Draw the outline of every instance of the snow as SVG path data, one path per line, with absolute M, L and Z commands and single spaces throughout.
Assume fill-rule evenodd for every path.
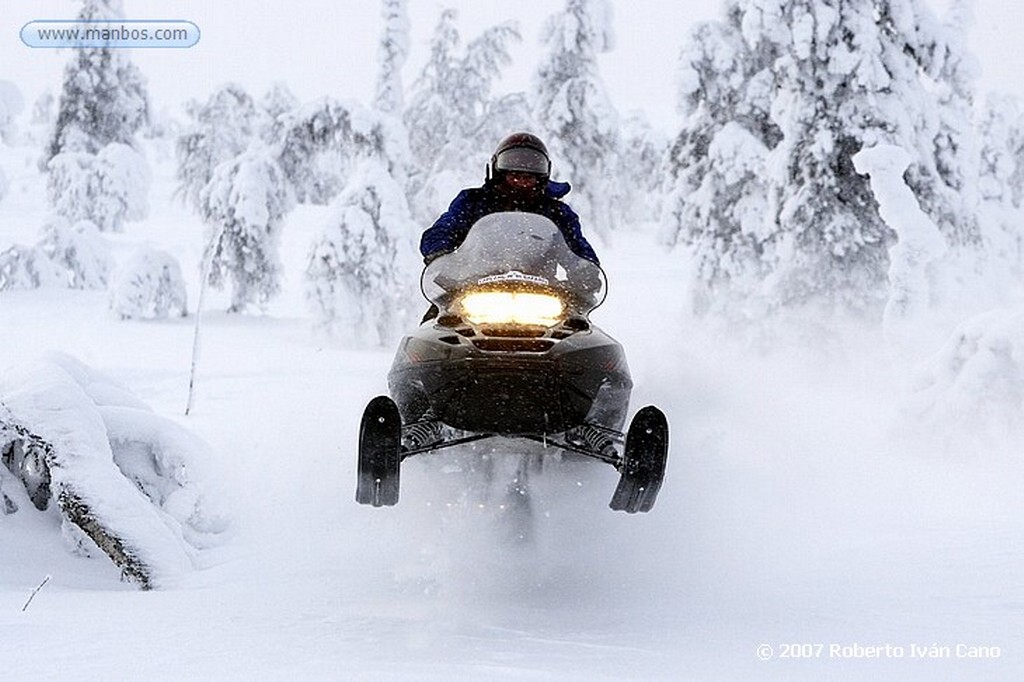
M 0 669 L 5 679 L 668 679 L 1015 679 L 1024 667 L 1024 522 L 1021 397 L 1024 344 L 1019 310 L 998 311 L 934 332 L 897 364 L 881 352 L 880 329 L 831 329 L 830 346 L 799 332 L 767 352 L 684 313 L 685 258 L 654 246 L 649 225 L 632 226 L 600 254 L 611 284 L 608 300 L 592 319 L 625 344 L 635 384 L 633 408 L 652 403 L 666 410 L 673 431 L 667 478 L 654 511 L 629 517 L 606 509 L 617 478 L 610 466 L 556 463 L 533 481 L 537 514 L 532 543 L 509 542 L 517 520 L 486 502 L 485 487 L 463 457 L 409 461 L 403 471 L 402 502 L 394 509 L 369 509 L 354 503 L 355 452 L 360 412 L 370 397 L 383 393 L 394 347 L 352 350 L 324 342 L 305 307 L 303 274 L 312 242 L 330 217 L 331 207 L 302 205 L 287 214 L 280 229 L 281 292 L 259 316 L 228 315 L 230 292 L 212 291 L 203 311 L 203 350 L 193 411 L 184 417 L 195 317 L 122 321 L 110 313 L 107 291 L 46 288 L 0 291 L 0 392 L 74 448 L 87 472 L 135 494 L 125 470 L 153 495 L 124 517 L 168 572 L 160 590 L 140 593 L 104 557 L 73 554 L 57 514 L 37 512 L 5 473 L 1 483 L 20 510 L 0 516 Z M 152 172 L 149 218 L 98 236 L 122 266 L 142 247 L 157 248 L 179 261 L 191 301 L 197 301 L 205 228 L 173 195 L 175 171 L 164 140 L 140 140 Z M 9 193 L 0 199 L 0 254 L 13 243 L 32 243 L 45 221 L 45 182 L 35 169 L 35 148 L 0 146 Z M 188 525 L 196 497 L 167 483 L 202 481 L 206 499 L 231 519 L 230 531 L 220 543 Z M 153 463 L 131 446 L 118 469 L 110 441 L 161 443 Z M 211 51 L 231 36 L 208 30 L 204 61 L 175 68 L 206 79 Z M 997 659 L 957 658 L 957 645 L 999 647 Z M 723 138 L 718 153 L 756 160 L 736 136 Z M 888 645 L 903 647 L 904 657 L 856 657 L 857 650 Z M 910 645 L 950 647 L 949 658 L 912 658 Z M 150 465 L 173 473 L 186 458 L 194 478 L 150 477 Z M 244 68 L 280 78 L 264 51 Z M 811 644 L 811 658 L 782 658 L 789 644 Z M 278 61 L 320 67 L 302 56 Z M 758 659 L 761 645 L 772 647 L 771 661 Z M 52 575 L 23 613 L 30 593 Z
M 189 556 L 150 505 L 131 491 L 131 482 L 115 472 L 116 465 L 103 416 L 90 399 L 56 362 L 43 365 L 29 365 L 20 372 L 16 369 L 7 372 L 0 390 L 13 418 L 52 445 L 57 454 L 51 469 L 54 492 L 75 494 L 91 507 L 92 514 L 105 526 L 122 538 L 140 560 L 153 568 L 153 582 L 157 585 L 165 584 L 192 567 Z
M 970 319 L 960 326 L 941 349 L 918 368 L 913 385 L 915 391 L 907 408 L 913 411 L 933 440 L 951 439 L 960 447 L 973 445 L 1010 444 L 1019 451 L 1022 436 L 1020 415 L 1024 409 L 1024 314 L 1018 311 L 993 310 Z
M 211 446 L 204 471 L 233 522 L 229 543 L 199 552 L 198 566 L 167 589 L 145 594 L 129 590 L 108 561 L 75 557 L 63 546 L 56 521 L 22 504 L 18 514 L 0 517 L 0 627 L 16 636 L 2 658 L 6 677 L 125 678 L 570 679 L 819 679 L 825 675 L 910 679 L 1006 677 L 1021 666 L 1021 460 L 1005 440 L 981 450 L 946 451 L 906 436 L 912 394 L 899 373 L 852 341 L 846 357 L 795 347 L 768 357 L 737 348 L 683 318 L 676 292 L 683 264 L 638 236 L 603 252 L 611 295 L 593 319 L 625 344 L 636 384 L 634 407 L 655 402 L 668 412 L 673 431 L 668 476 L 656 508 L 647 516 L 617 515 L 606 508 L 617 478 L 608 466 L 557 467 L 535 482 L 539 516 L 533 544 L 509 544 L 507 519 L 477 504 L 471 475 L 410 460 L 403 476 L 403 501 L 394 509 L 362 508 L 353 502 L 357 421 L 367 399 L 382 392 L 393 349 L 351 351 L 319 343 L 301 312 L 302 277 L 285 276 L 286 289 L 264 317 L 226 316 L 211 302 L 204 317 L 204 349 L 194 412 L 184 419 L 192 321 L 121 322 L 106 313 L 103 292 L 51 290 L 4 292 L 0 312 L 5 360 L 20 367 L 45 349 L 64 350 L 115 378 L 162 417 L 176 421 Z M 1000 646 L 999 660 L 832 659 L 760 661 L 755 648 L 794 642 Z M 196 258 L 203 227 L 181 207 L 169 203 L 158 212 L 175 230 L 139 223 L 135 237 Z M 294 275 L 313 236 L 308 224 L 322 207 L 303 207 L 282 230 L 282 260 Z M 45 575 L 53 576 L 24 613 L 19 610 Z M 194 299 L 199 267 L 185 268 Z M 952 424 L 970 441 L 971 423 Z M 117 404 L 93 388 L 93 401 Z

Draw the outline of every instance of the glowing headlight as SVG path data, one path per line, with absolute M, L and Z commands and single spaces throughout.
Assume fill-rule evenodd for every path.
M 513 324 L 555 326 L 563 316 L 563 302 L 556 296 L 548 294 L 517 292 L 493 292 L 473 292 L 465 295 L 460 303 L 464 317 L 474 324 Z

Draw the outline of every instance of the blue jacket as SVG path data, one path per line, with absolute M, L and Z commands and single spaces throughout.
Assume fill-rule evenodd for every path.
M 578 216 L 568 204 L 559 200 L 571 190 L 569 183 L 549 181 L 543 192 L 528 198 L 515 197 L 500 190 L 493 182 L 487 182 L 481 187 L 465 189 L 458 194 L 449 207 L 421 237 L 420 251 L 426 261 L 440 254 L 452 251 L 462 243 L 474 223 L 484 216 L 492 213 L 508 211 L 519 211 L 535 213 L 549 218 L 560 229 L 570 249 L 584 259 L 599 265 L 598 257 L 583 235 Z

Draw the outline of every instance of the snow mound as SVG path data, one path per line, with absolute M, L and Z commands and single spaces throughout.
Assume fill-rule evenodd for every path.
M 0 449 L 8 452 L 13 441 L 34 441 L 37 450 L 44 450 L 50 478 L 50 499 L 59 505 L 65 536 L 90 554 L 89 540 L 121 568 L 124 576 L 146 589 L 166 586 L 193 569 L 200 549 L 214 545 L 226 526 L 219 516 L 211 513 L 192 473 L 193 465 L 208 454 L 206 445 L 172 421 L 159 416 L 124 387 L 67 355 L 52 355 L 43 360 L 9 370 L 0 379 Z M 48 500 L 36 505 L 46 508 Z
M 940 351 L 921 366 L 915 379 L 909 409 L 918 418 L 931 437 L 956 445 L 984 445 L 1024 443 L 1024 312 L 1000 310 L 976 316 L 960 326 Z
M 163 319 L 173 316 L 181 317 L 187 315 L 187 292 L 180 265 L 174 257 L 165 251 L 142 247 L 120 268 L 111 286 L 109 304 L 112 311 L 121 319 Z
M 49 161 L 48 192 L 50 204 L 56 213 L 72 222 L 91 221 L 102 231 L 122 231 L 124 222 L 144 219 L 148 214 L 148 193 L 151 182 L 151 172 L 147 161 L 141 154 L 126 144 L 112 143 L 107 145 L 96 154 L 66 151 L 56 155 Z

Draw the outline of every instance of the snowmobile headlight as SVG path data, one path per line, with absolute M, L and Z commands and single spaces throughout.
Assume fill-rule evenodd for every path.
M 559 323 L 563 317 L 564 305 L 560 298 L 552 294 L 524 292 L 488 291 L 467 293 L 460 301 L 463 316 L 473 324 L 481 325 L 490 324 L 509 324 L 536 325 L 550 327 Z

